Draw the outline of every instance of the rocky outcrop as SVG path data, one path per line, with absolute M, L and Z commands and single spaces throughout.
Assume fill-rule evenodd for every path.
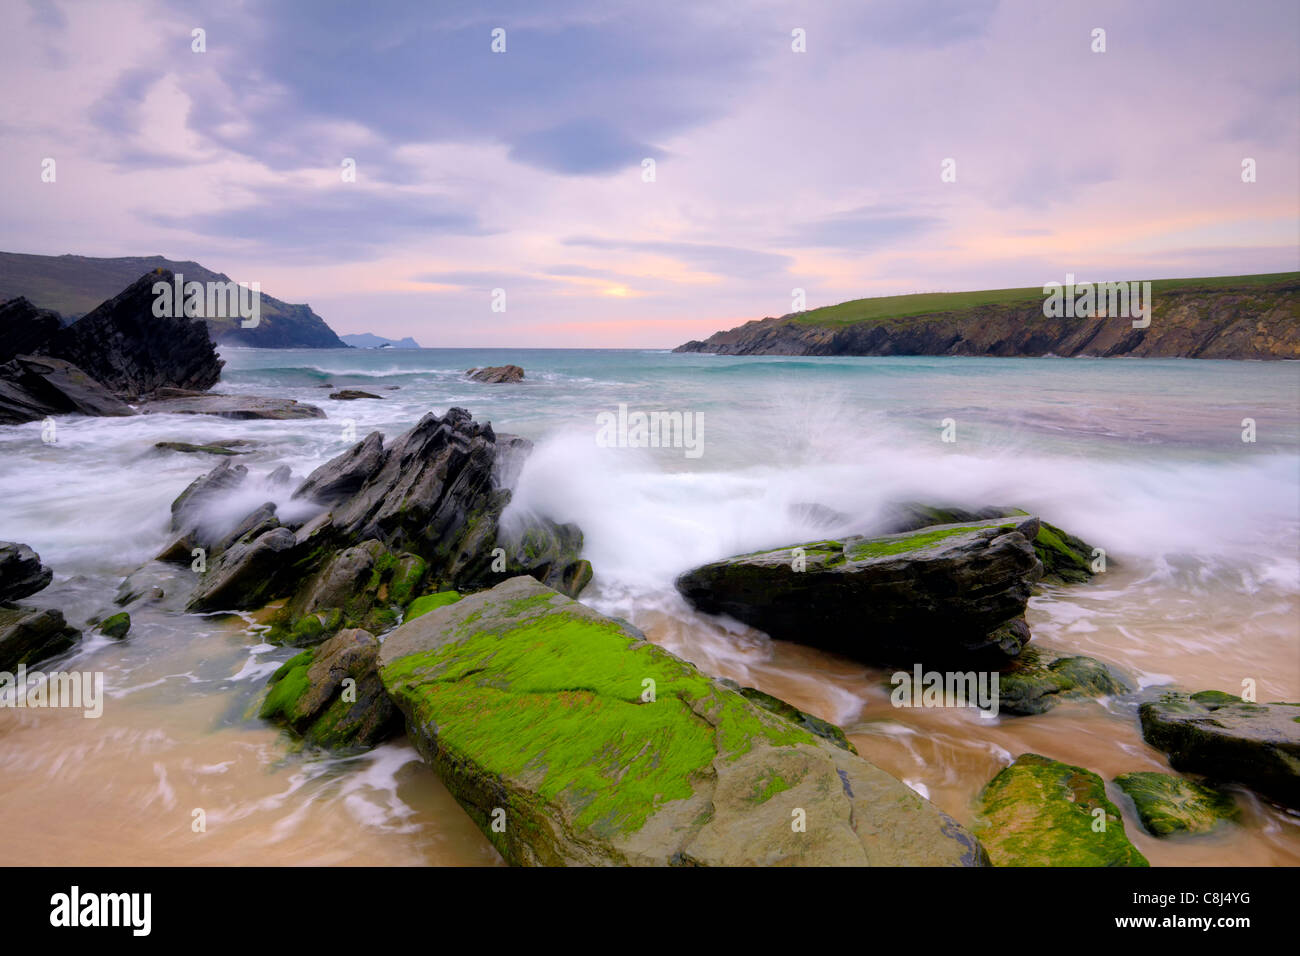
M 46 341 L 38 352 L 70 362 L 125 400 L 134 401 L 164 387 L 204 390 L 217 383 L 223 365 L 201 319 L 154 315 L 154 282 L 172 283 L 173 275 L 167 271 L 143 275 L 131 285 Z
M 376 670 L 380 642 L 365 630 L 348 628 L 316 648 L 302 652 L 282 665 L 270 679 L 270 689 L 260 711 L 260 717 L 283 724 L 309 744 L 336 750 L 363 749 L 370 747 L 401 731 L 401 717 L 386 693 Z
M 677 579 L 678 590 L 700 611 L 729 615 L 776 638 L 818 647 L 874 663 L 938 663 L 984 657 L 995 663 L 1015 657 L 1030 637 L 1022 615 L 1042 568 L 1030 543 L 1039 531 L 1038 518 L 1019 517 L 931 527 L 916 533 L 875 537 L 852 536 L 730 558 L 688 572 Z
M 201 396 L 169 397 L 149 401 L 142 406 L 141 411 L 146 414 L 204 414 L 238 420 L 260 419 L 279 420 L 326 418 L 325 412 L 318 407 L 291 399 L 212 393 Z
M 0 605 L 0 670 L 12 673 L 21 665 L 32 666 L 47 658 L 71 648 L 81 639 L 81 632 L 67 624 L 62 613 L 54 609 L 35 609 L 13 605 Z
M 56 312 L 36 307 L 23 296 L 0 303 L 0 363 L 8 362 L 16 356 L 32 353 L 61 330 L 64 325 Z
M 509 383 L 515 383 L 521 381 L 525 376 L 525 372 L 521 367 L 514 365 L 504 365 L 506 366 L 473 368 L 466 371 L 466 375 L 473 381 L 492 384 Z
M 1257 704 L 1220 691 L 1204 691 L 1190 695 L 1172 692 L 1143 704 L 1138 711 L 1145 741 L 1167 754 L 1171 765 L 1180 771 L 1200 774 L 1217 781 L 1240 783 L 1285 806 L 1300 809 L 1300 704 L 1284 703 Z
M 1016 290 L 1024 296 L 1007 296 L 1007 291 L 908 296 L 858 300 L 820 309 L 759 320 L 680 346 L 673 351 L 742 355 L 896 355 L 1162 357 L 1222 359 L 1300 359 L 1300 272 L 1271 275 L 1157 281 L 1152 284 L 1152 313 L 1148 328 L 1133 328 L 1131 317 L 1085 318 L 1049 318 L 1044 315 L 1044 296 L 1039 289 Z
M 979 796 L 979 818 L 973 828 L 995 866 L 1062 866 L 1079 867 L 1126 866 L 1147 867 L 1148 862 L 1129 840 L 1118 808 L 1107 799 L 1102 779 L 1091 771 L 1028 752 L 997 774 L 985 787 Z
M 527 577 L 518 577 L 423 615 L 390 633 L 380 649 L 380 678 L 405 718 L 408 734 L 446 786 L 509 863 L 527 865 L 969 865 L 984 862 L 984 852 L 966 831 L 911 789 L 866 761 L 761 708 L 655 645 L 628 624 L 609 619 Z
M 1153 772 L 1132 772 L 1117 776 L 1113 782 L 1131 799 L 1144 829 L 1157 837 L 1185 833 L 1192 834 L 1210 832 L 1225 823 L 1238 819 L 1240 814 L 1231 795 L 1177 776 Z
M 999 675 L 999 706 L 1003 712 L 1020 715 L 1033 715 L 1045 713 L 1063 701 L 1114 696 L 1126 693 L 1131 689 L 1101 662 L 1089 657 L 1060 655 L 1027 646 L 1008 670 Z
M 331 393 L 328 397 L 333 400 L 383 399 L 382 397 L 362 390 L 350 389 L 345 389 Z
M 19 424 L 43 419 L 48 416 L 67 414 L 116 417 L 134 415 L 136 411 L 76 366 L 57 358 L 22 355 L 0 366 L 0 424 Z
M 26 597 L 43 589 L 51 583 L 53 574 L 51 569 L 42 563 L 38 554 L 26 544 L 0 541 L 0 603 L 7 603 Z

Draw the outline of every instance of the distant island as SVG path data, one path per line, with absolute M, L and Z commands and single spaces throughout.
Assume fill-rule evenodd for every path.
M 406 337 L 399 340 L 393 340 L 369 333 L 343 334 L 340 339 L 349 346 L 356 348 L 365 348 L 369 349 L 382 348 L 417 349 L 422 347 L 411 337 Z
M 56 312 L 67 325 L 119 294 L 146 273 L 161 269 L 184 276 L 186 282 L 229 282 L 231 277 L 212 271 L 193 261 L 175 261 L 159 256 L 100 258 L 71 255 L 47 256 L 0 252 L 0 302 L 23 297 L 36 307 Z M 344 348 L 348 347 L 309 306 L 288 304 L 262 291 L 259 324 L 253 328 L 242 328 L 236 318 L 205 318 L 212 340 L 218 344 L 262 348 Z
M 1074 313 L 1049 317 L 1043 307 L 1048 297 L 1041 287 L 948 293 L 931 293 L 860 299 L 818 309 L 761 319 L 677 347 L 674 351 L 740 355 L 877 355 L 1165 357 L 1220 359 L 1300 359 L 1300 272 L 1150 281 L 1151 312 L 1147 326 L 1138 328 L 1129 316 L 1077 317 Z

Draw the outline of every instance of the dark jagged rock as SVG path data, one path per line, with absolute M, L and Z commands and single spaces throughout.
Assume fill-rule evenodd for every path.
M 211 393 L 198 397 L 187 397 L 156 399 L 143 404 L 141 409 L 144 414 L 206 414 L 236 420 L 251 420 L 256 419 L 283 420 L 325 418 L 325 413 L 319 407 L 291 399 Z
M 216 542 L 212 549 L 214 553 L 221 553 L 239 542 L 253 539 L 280 526 L 280 522 L 276 514 L 276 505 L 272 502 L 266 502 L 241 520 L 229 533 Z
M 1204 691 L 1190 695 L 1172 692 L 1143 704 L 1139 710 L 1143 735 L 1149 744 L 1166 753 L 1175 770 L 1203 775 L 1214 780 L 1239 783 L 1288 807 L 1300 808 L 1300 704 L 1284 703 L 1254 704 L 1220 691 Z
M 310 744 L 333 749 L 368 748 L 401 731 L 402 722 L 400 715 L 385 691 L 376 671 L 380 642 L 365 630 L 345 629 L 317 648 L 303 652 L 285 663 L 271 678 L 269 692 L 259 716 L 282 723 Z
M 466 371 L 466 375 L 473 381 L 492 384 L 513 383 L 521 381 L 525 376 L 524 370 L 520 367 L 515 365 L 504 365 L 506 366 L 473 368 Z
M 81 632 L 67 624 L 62 613 L 55 609 L 35 609 L 12 605 L 0 607 L 0 670 L 12 673 L 21 665 L 32 666 L 45 659 L 69 649 L 81 639 Z
M 172 503 L 170 529 L 176 535 L 157 557 L 158 560 L 184 564 L 191 564 L 193 549 L 199 548 L 213 553 L 219 538 L 215 530 L 204 518 L 205 509 L 215 500 L 239 488 L 247 478 L 247 468 L 242 465 L 233 465 L 228 461 L 223 461 L 206 474 L 194 480 Z
M 64 328 L 40 347 L 40 353 L 70 361 L 120 397 L 132 402 L 163 387 L 206 390 L 218 381 L 222 365 L 202 319 L 154 315 L 154 282 L 172 283 L 173 277 L 169 271 L 148 273 L 71 325 Z
M 305 498 L 328 508 L 333 508 L 345 502 L 360 491 L 363 485 L 376 474 L 384 461 L 385 453 L 382 433 L 372 432 L 356 445 L 322 465 L 312 472 L 293 493 L 293 499 Z
M 136 411 L 76 366 L 57 357 L 22 355 L 0 366 L 0 424 L 19 424 L 42 419 L 48 416 L 67 414 L 115 417 L 135 415 Z
M 280 526 L 255 539 L 236 543 L 209 563 L 190 599 L 187 609 L 194 611 L 232 610 L 259 606 L 278 594 L 287 570 L 287 564 L 297 543 L 295 533 Z
M 994 777 L 980 793 L 980 814 L 974 829 L 995 866 L 1061 866 L 1084 867 L 1113 866 L 1147 867 L 1149 861 L 1130 843 L 1118 808 L 1108 800 L 1102 779 L 1094 772 L 1027 752 Z M 1103 818 L 1104 829 L 1093 828 Z
M 42 564 L 39 555 L 31 548 L 24 544 L 0 541 L 0 603 L 11 602 L 38 592 L 48 586 L 52 582 L 53 572 L 49 567 Z
M 0 303 L 0 363 L 7 362 L 19 355 L 31 354 L 63 328 L 63 324 L 56 312 L 36 307 L 23 296 Z
M 1044 650 L 1026 647 L 1011 668 L 999 676 L 999 703 L 1001 711 L 1021 715 L 1043 714 L 1065 700 L 1115 696 L 1129 692 L 1129 688 L 1098 660 L 1082 656 L 1056 656 Z
M 246 452 L 235 450 L 239 446 L 247 443 L 237 440 L 231 440 L 198 445 L 182 442 L 158 442 L 153 446 L 159 450 L 194 454 L 199 453 L 230 457 L 247 454 Z
M 348 389 L 344 389 L 339 391 L 331 393 L 328 397 L 333 400 L 383 399 L 382 397 L 362 390 Z
M 408 735 L 443 783 L 508 862 L 518 865 L 981 865 L 987 860 L 978 842 L 958 824 L 904 784 L 865 760 L 760 707 L 652 643 L 630 625 L 605 617 L 527 577 L 518 577 L 410 620 L 387 636 L 379 651 L 380 679 L 405 718 Z M 806 830 L 791 824 L 804 815 Z
M 1151 834 L 1162 837 L 1177 833 L 1205 833 L 1239 817 L 1240 813 L 1231 795 L 1177 776 L 1153 772 L 1132 772 L 1117 776 L 1113 782 L 1131 799 L 1143 827 Z
M 1030 544 L 1040 527 L 1036 517 L 1019 517 L 928 528 L 918 533 L 876 537 L 855 536 L 733 557 L 689 571 L 677 579 L 677 588 L 695 607 L 707 613 L 727 614 L 774 637 L 842 653 L 868 662 L 894 664 L 956 660 L 979 656 L 996 663 L 1015 657 L 1030 636 L 1022 614 L 1042 568 Z

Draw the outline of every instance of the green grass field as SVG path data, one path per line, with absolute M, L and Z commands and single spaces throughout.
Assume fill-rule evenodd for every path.
M 1041 303 L 1044 297 L 1040 286 L 1036 287 L 945 293 L 923 293 L 858 299 L 801 313 L 795 318 L 796 322 L 813 326 L 830 327 L 866 323 L 879 323 L 895 319 L 942 313 L 954 313 L 990 305 Z M 1300 280 L 1300 272 L 1237 276 L 1152 280 L 1152 293 L 1211 291 L 1236 288 L 1246 289 Z

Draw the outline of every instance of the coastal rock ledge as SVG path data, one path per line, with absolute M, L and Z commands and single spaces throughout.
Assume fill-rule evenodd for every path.
M 380 678 L 405 719 L 409 736 L 457 800 L 510 864 L 527 865 L 984 865 L 988 859 L 978 840 L 921 796 L 876 766 L 766 710 L 652 643 L 627 622 L 609 619 L 528 577 L 518 577 L 427 613 L 389 633 L 380 650 Z

